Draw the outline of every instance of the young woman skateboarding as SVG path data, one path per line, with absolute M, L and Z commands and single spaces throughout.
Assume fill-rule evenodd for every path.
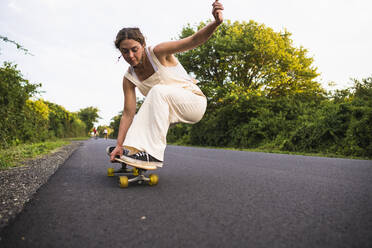
M 126 164 L 148 168 L 162 167 L 166 145 L 166 136 L 170 124 L 179 122 L 192 124 L 200 121 L 206 111 L 207 99 L 197 85 L 195 80 L 190 77 L 174 55 L 197 47 L 206 42 L 223 21 L 222 13 L 223 5 L 217 0 L 212 4 L 213 8 L 212 13 L 214 20 L 206 26 L 190 36 L 180 40 L 164 42 L 152 47 L 147 47 L 144 37 L 138 28 L 122 28 L 116 36 L 115 45 L 120 51 L 122 56 L 130 66 L 123 79 L 124 103 L 124 109 L 120 123 L 116 147 L 109 147 L 107 151 L 112 162 L 118 157 Z M 135 116 L 136 108 L 136 86 L 146 98 L 137 114 Z

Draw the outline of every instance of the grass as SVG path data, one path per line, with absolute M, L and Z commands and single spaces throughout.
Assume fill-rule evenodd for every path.
M 54 140 L 44 142 L 28 144 L 22 144 L 5 149 L 0 149 L 0 170 L 8 169 L 9 168 L 23 165 L 20 163 L 28 159 L 34 158 L 50 153 L 59 148 L 67 145 L 71 143 L 71 141 L 82 140 L 89 139 L 85 137 L 80 137 L 78 138 L 70 138 Z

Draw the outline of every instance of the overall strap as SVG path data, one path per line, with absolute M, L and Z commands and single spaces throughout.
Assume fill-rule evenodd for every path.
M 164 67 L 160 62 L 156 56 L 153 50 L 155 48 L 152 46 L 150 47 L 148 47 L 149 54 L 150 54 L 149 58 L 151 58 L 150 60 L 153 66 L 155 71 L 157 71 L 159 69 L 157 68 L 162 68 Z M 156 66 L 156 70 L 155 70 L 155 66 Z
M 152 50 L 154 48 L 150 47 L 148 47 L 145 49 L 146 53 L 147 57 L 148 57 L 151 64 L 155 72 L 158 70 L 158 67 L 155 62 L 153 56 L 155 56 L 156 57 Z M 150 48 L 151 50 L 153 52 L 150 52 Z M 156 59 L 157 61 L 157 58 Z
M 125 77 L 135 85 L 138 87 L 141 83 L 138 79 L 134 72 L 132 67 L 129 67 L 124 76 Z

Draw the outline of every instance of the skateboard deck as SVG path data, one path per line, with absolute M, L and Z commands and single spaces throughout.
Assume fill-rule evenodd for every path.
M 158 184 L 159 178 L 157 174 L 151 173 L 147 178 L 145 174 L 148 170 L 155 170 L 158 168 L 155 166 L 140 166 L 132 164 L 128 164 L 128 163 L 119 158 L 115 158 L 116 161 L 121 164 L 122 167 L 120 169 L 116 170 L 113 168 L 108 168 L 107 173 L 108 177 L 112 177 L 118 174 L 122 174 L 125 173 L 129 175 L 120 175 L 119 178 L 119 186 L 122 188 L 127 188 L 131 182 L 132 183 L 137 182 L 138 184 L 147 183 L 151 186 L 154 186 Z M 130 170 L 128 166 L 132 167 Z

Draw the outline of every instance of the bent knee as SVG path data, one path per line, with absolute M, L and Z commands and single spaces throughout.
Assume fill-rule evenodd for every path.
M 166 100 L 175 93 L 171 86 L 167 85 L 157 84 L 158 85 L 154 85 L 150 90 L 147 96 L 148 97 L 161 99 Z
M 170 86 L 159 84 L 154 85 L 150 90 L 149 93 L 161 93 L 166 91 L 167 87 L 168 87 Z

